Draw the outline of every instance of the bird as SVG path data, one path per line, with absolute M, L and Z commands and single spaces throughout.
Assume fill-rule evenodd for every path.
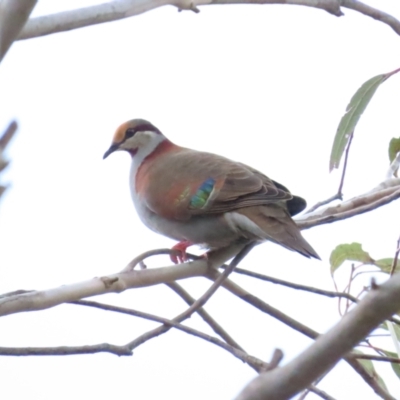
M 103 160 L 116 151 L 127 151 L 131 156 L 130 182 L 131 196 L 136 210 L 142 222 L 149 228 L 158 233 L 179 242 L 171 248 L 177 251 L 178 256 L 171 255 L 171 259 L 176 263 L 187 261 L 186 251 L 189 246 L 199 245 L 211 251 L 227 247 L 233 243 L 254 244 L 270 241 L 296 252 L 306 257 L 320 259 L 317 253 L 304 238 L 292 217 L 305 209 L 307 203 L 303 198 L 291 194 L 286 187 L 253 168 L 246 165 L 215 154 L 182 147 L 171 142 L 160 130 L 147 120 L 133 118 L 118 127 L 113 137 L 111 145 L 104 155 Z

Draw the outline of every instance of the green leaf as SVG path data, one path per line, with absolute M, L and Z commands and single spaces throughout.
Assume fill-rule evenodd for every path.
M 373 264 L 380 268 L 383 272 L 390 273 L 394 259 L 392 258 L 386 258 L 378 260 L 376 260 Z
M 388 391 L 386 385 L 383 380 L 378 374 L 375 369 L 372 361 L 371 360 L 361 359 L 357 359 L 357 360 L 366 370 L 375 380 L 377 380 L 380 386 L 387 391 Z M 359 350 L 355 349 L 352 350 L 353 353 L 364 354 L 364 353 Z
M 400 326 L 398 324 L 394 323 L 392 323 L 392 326 L 396 335 L 397 340 L 400 342 Z M 389 331 L 389 329 L 386 322 L 385 322 L 380 326 L 384 329 Z
M 380 84 L 386 80 L 388 74 L 382 74 L 372 78 L 367 81 L 356 91 L 346 109 L 346 112 L 342 118 L 338 126 L 331 152 L 330 163 L 330 171 L 335 168 L 338 168 L 342 156 L 346 146 L 360 118 Z
M 342 244 L 337 246 L 331 253 L 330 257 L 331 271 L 331 275 L 341 266 L 343 262 L 347 260 L 354 261 L 358 261 L 364 263 L 374 264 L 375 262 L 366 251 L 363 250 L 360 243 L 353 243 L 349 244 Z
M 397 376 L 399 379 L 400 377 L 400 364 L 398 363 L 390 363 L 393 370 Z M 391 357 L 398 358 L 398 355 L 395 353 L 389 351 L 383 350 L 382 350 L 385 354 L 386 356 Z
M 388 150 L 389 158 L 390 162 L 392 162 L 400 150 L 400 138 L 392 138 L 390 141 Z

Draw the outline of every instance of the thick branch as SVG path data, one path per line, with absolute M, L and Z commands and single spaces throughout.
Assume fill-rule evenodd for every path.
M 400 21 L 388 14 L 382 11 L 376 9 L 372 7 L 357 0 L 341 0 L 342 6 L 356 11 L 361 13 L 361 14 L 365 15 L 382 22 L 386 24 L 392 28 L 400 36 Z
M 324 10 L 336 16 L 344 15 L 339 6 L 349 8 L 380 21 L 388 25 L 398 34 L 400 34 L 400 21 L 389 15 L 381 11 L 354 0 L 346 0 L 341 2 L 337 0 L 193 0 L 117 0 L 106 3 L 74 10 L 61 12 L 56 14 L 38 17 L 29 20 L 18 39 L 27 39 L 70 30 L 131 17 L 166 5 L 172 5 L 182 9 L 198 11 L 197 6 L 221 4 L 280 4 L 299 5 Z
M 350 218 L 357 215 L 371 211 L 398 199 L 400 196 L 400 178 L 392 178 L 385 181 L 371 191 L 364 194 L 343 202 L 335 206 L 317 210 L 316 212 L 307 213 L 295 218 L 297 225 L 302 229 L 307 229 L 316 226 Z
M 400 309 L 400 274 L 396 274 L 384 284 L 368 293 L 366 297 L 351 311 L 344 316 L 335 326 L 325 334 L 320 336 L 309 348 L 284 367 L 265 373 L 251 382 L 237 398 L 237 400 L 259 400 L 267 398 L 277 400 L 290 398 L 312 383 L 320 376 L 331 369 L 336 363 L 374 329 Z M 392 398 L 390 395 L 385 398 Z
M 320 334 L 307 326 L 304 325 L 263 301 L 257 297 L 251 294 L 235 283 L 228 279 L 223 282 L 223 287 L 244 301 L 250 304 L 261 311 L 273 317 L 293 329 L 312 339 L 316 339 Z M 350 354 L 347 356 L 343 357 L 347 362 L 364 380 L 375 392 L 379 396 L 383 399 L 388 400 L 396 400 L 381 387 L 378 381 L 374 376 L 369 374 L 367 370 L 356 360 L 356 355 Z M 213 270 L 209 270 L 208 277 L 213 280 L 217 278 L 219 273 Z
M 29 16 L 37 2 L 37 0 L 2 0 L 0 3 L 0 63 L 10 47 L 21 31 L 29 17 Z
M 0 316 L 25 311 L 31 311 L 49 308 L 67 302 L 75 301 L 83 298 L 113 292 L 119 292 L 132 288 L 142 287 L 164 283 L 197 276 L 205 276 L 208 270 L 207 261 L 203 260 L 197 260 L 190 263 L 146 270 L 124 272 L 94 279 L 88 281 L 43 291 L 37 291 L 0 298 Z M 373 191 L 344 202 L 337 206 L 319 210 L 315 213 L 302 215 L 296 222 L 302 230 L 326 223 L 330 223 L 357 215 L 359 213 L 370 211 L 400 197 L 400 178 L 386 181 Z M 239 252 L 243 245 L 233 245 L 227 248 L 210 253 L 208 263 L 210 267 L 217 268 Z

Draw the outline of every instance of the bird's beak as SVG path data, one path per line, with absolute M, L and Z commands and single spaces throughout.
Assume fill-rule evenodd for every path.
M 108 150 L 104 153 L 103 158 L 104 159 L 108 157 L 109 155 L 117 150 L 118 150 L 119 144 L 112 144 Z

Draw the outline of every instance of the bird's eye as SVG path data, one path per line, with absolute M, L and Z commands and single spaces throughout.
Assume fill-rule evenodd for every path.
M 125 135 L 125 139 L 127 139 L 133 137 L 136 132 L 135 129 L 131 128 L 129 128 L 128 130 L 127 128 Z

